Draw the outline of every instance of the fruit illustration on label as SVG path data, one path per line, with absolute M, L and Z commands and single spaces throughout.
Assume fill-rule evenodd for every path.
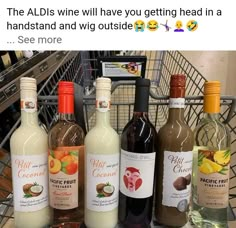
M 186 175 L 188 176 L 183 177 L 179 177 L 175 180 L 173 184 L 174 188 L 178 191 L 181 191 L 187 188 L 187 184 L 188 186 L 191 182 L 191 174 Z
M 49 161 L 48 166 L 49 164 L 49 170 L 51 174 L 56 174 L 60 172 L 61 171 L 68 175 L 72 175 L 76 173 L 78 170 L 78 151 L 70 150 L 72 151 L 50 150 L 49 153 Z
M 228 151 L 216 151 L 214 155 L 214 158 L 215 162 L 219 164 L 219 165 L 223 165 L 224 166 L 229 164 L 230 158 L 230 150 L 226 150 Z
M 51 174 L 57 174 L 61 169 L 61 164 L 60 160 L 56 159 L 54 159 L 50 154 L 49 157 L 49 161 L 48 166 L 49 164 L 49 170 Z
M 137 168 L 133 167 L 127 167 L 125 171 L 125 175 L 123 176 L 123 180 L 126 187 L 130 192 L 133 192 L 137 190 L 141 187 L 142 183 L 142 179 L 140 177 L 140 172 Z
M 115 189 L 113 185 L 112 185 L 108 182 L 109 183 L 104 184 L 106 183 L 101 183 L 96 185 L 96 190 L 98 194 L 97 195 L 98 198 L 109 197 L 114 193 Z
M 198 161 L 199 171 L 204 174 L 209 175 L 207 174 L 218 173 L 225 175 L 228 170 L 227 164 L 228 166 L 230 159 L 230 152 L 229 150 L 225 151 L 204 151 L 200 150 L 199 153 Z
M 36 182 L 32 184 L 31 183 L 25 184 L 23 187 L 23 191 L 25 195 L 24 194 L 24 198 L 36 197 L 40 195 L 43 191 L 43 186 L 38 184 Z

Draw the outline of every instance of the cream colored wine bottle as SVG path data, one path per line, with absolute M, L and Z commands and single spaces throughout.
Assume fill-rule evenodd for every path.
M 111 126 L 110 123 L 110 107 L 111 85 L 111 80 L 107 78 L 98 78 L 96 81 L 96 123 L 94 128 L 89 131 L 85 138 L 85 183 L 86 181 L 85 190 L 85 223 L 88 228 L 111 228 L 115 227 L 118 221 L 118 204 L 119 182 L 119 153 L 120 149 L 119 142 L 119 136 Z
M 51 219 L 48 198 L 48 165 L 47 152 L 48 146 L 47 135 L 45 131 L 39 127 L 38 121 L 37 106 L 36 79 L 23 77 L 20 81 L 21 109 L 21 125 L 13 134 L 10 139 L 11 159 L 13 182 L 14 212 L 15 227 L 23 228 L 41 228 L 50 225 Z

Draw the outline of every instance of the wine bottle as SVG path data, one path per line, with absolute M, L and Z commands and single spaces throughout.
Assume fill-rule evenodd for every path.
M 10 66 L 11 66 L 11 60 L 8 52 L 6 51 L 0 51 L 0 72 L 5 70 L 6 69 Z
M 115 227 L 118 221 L 118 204 L 119 182 L 119 156 L 120 152 L 119 137 L 115 130 L 111 127 L 110 122 L 111 79 L 107 78 L 98 78 L 96 81 L 96 125 L 88 133 L 85 138 L 85 146 L 86 174 L 85 187 L 86 191 L 85 204 L 85 225 L 89 228 L 96 228 L 100 227 L 105 228 L 111 228 Z
M 150 80 L 141 78 L 137 78 L 136 83 L 135 100 L 133 117 L 127 124 L 122 132 L 121 141 L 120 188 L 119 201 L 119 221 L 126 227 L 148 227 L 152 219 L 153 192 L 154 178 L 154 172 L 156 152 L 155 144 L 156 136 L 156 130 L 149 120 L 148 115 Z
M 82 222 L 84 214 L 84 187 L 83 179 L 84 173 L 84 133 L 81 127 L 75 122 L 74 109 L 74 87 L 73 82 L 61 81 L 60 80 L 58 90 L 58 108 L 59 118 L 56 124 L 49 130 L 49 153 L 48 157 L 49 167 L 49 183 L 50 205 L 53 209 L 54 215 L 54 224 L 59 224 L 71 222 Z
M 22 59 L 24 58 L 23 51 L 8 51 L 11 61 L 12 65 L 16 64 L 18 62 Z
M 48 140 L 46 132 L 40 128 L 38 123 L 37 104 L 36 79 L 24 77 L 20 79 L 21 113 L 21 125 L 12 135 L 10 141 L 11 157 L 13 184 L 14 210 L 14 217 L 15 227 L 23 228 L 41 228 L 50 225 L 51 221 L 51 216 L 48 199 L 48 167 L 47 154 Z
M 166 124 L 159 130 L 157 137 L 157 163 L 156 167 L 157 171 L 156 180 L 156 197 L 155 214 L 158 223 L 167 226 L 174 226 L 178 227 L 183 226 L 187 223 L 191 191 L 191 177 L 192 173 L 193 147 L 194 140 L 193 133 L 188 125 L 184 122 L 185 91 L 186 77 L 183 75 L 172 75 L 170 82 L 169 114 Z
M 204 88 L 204 117 L 196 128 L 194 132 L 195 139 L 194 154 L 192 197 L 192 203 L 191 218 L 193 223 L 198 227 L 227 227 L 227 213 L 229 189 L 230 156 L 230 134 L 228 128 L 219 120 L 220 106 L 220 81 L 210 81 L 205 83 Z

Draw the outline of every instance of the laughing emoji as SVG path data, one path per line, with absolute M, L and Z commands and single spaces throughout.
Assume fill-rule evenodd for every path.
M 198 25 L 197 21 L 194 20 L 190 20 L 190 22 L 189 20 L 186 26 L 188 30 L 192 32 L 197 30 L 198 26 Z
M 135 31 L 138 32 L 143 32 L 145 28 L 145 25 L 144 21 L 140 20 L 136 20 L 138 21 L 135 21 L 134 26 Z
M 150 31 L 156 31 L 158 28 L 158 22 L 155 20 L 150 20 L 147 25 L 147 27 L 149 30 Z

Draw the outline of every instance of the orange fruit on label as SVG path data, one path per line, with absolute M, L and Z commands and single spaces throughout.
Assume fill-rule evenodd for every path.
M 66 173 L 69 175 L 75 174 L 77 172 L 78 168 L 78 164 L 76 163 L 70 163 L 70 164 L 66 166 Z

